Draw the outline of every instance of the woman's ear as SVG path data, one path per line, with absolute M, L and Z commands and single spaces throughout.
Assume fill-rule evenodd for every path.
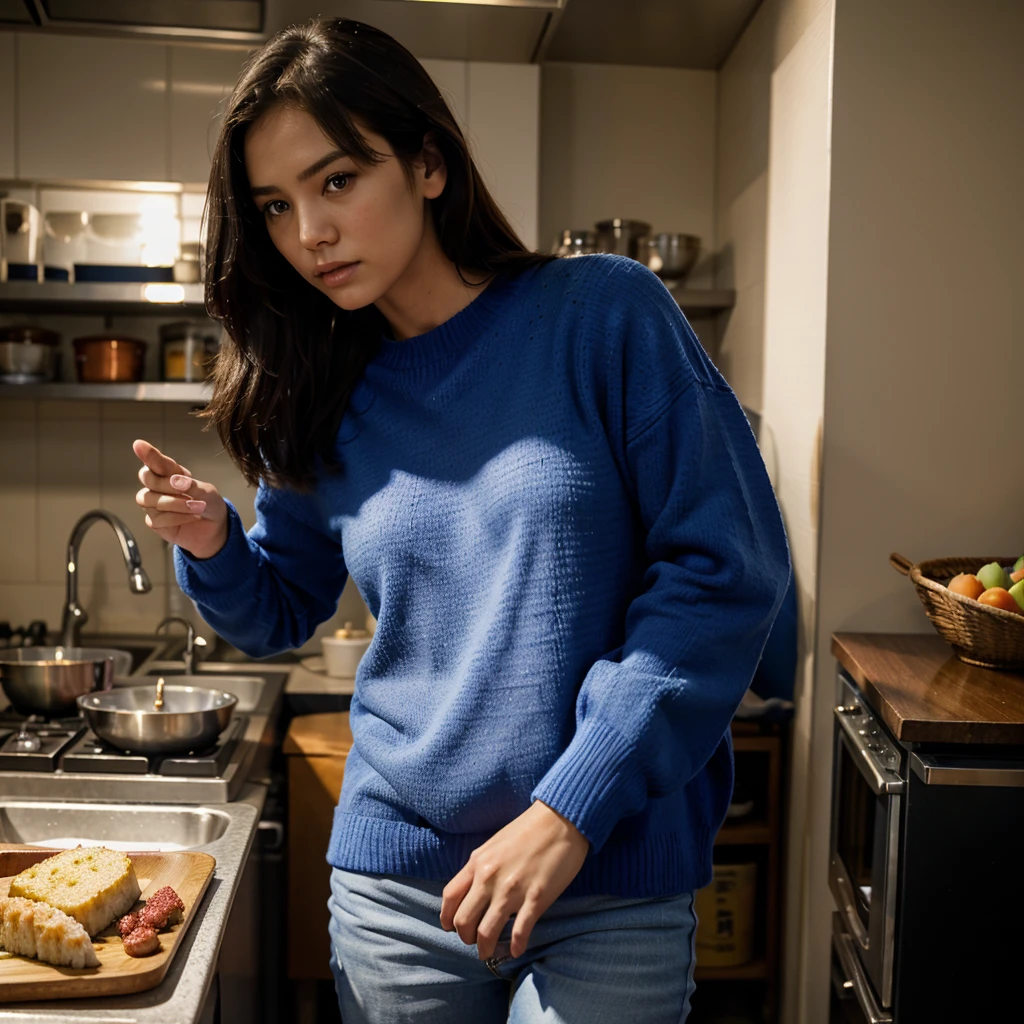
M 443 192 L 447 178 L 447 168 L 442 154 L 436 143 L 436 138 L 433 132 L 429 132 L 424 136 L 423 149 L 421 154 L 422 170 L 421 188 L 425 198 L 432 199 L 439 197 Z

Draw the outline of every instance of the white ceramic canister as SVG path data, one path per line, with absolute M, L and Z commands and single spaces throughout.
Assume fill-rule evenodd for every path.
M 321 638 L 321 646 L 327 675 L 336 678 L 354 678 L 359 663 L 369 646 L 371 637 L 367 630 L 354 628 L 353 623 L 347 621 L 343 628 L 335 631 L 334 636 Z

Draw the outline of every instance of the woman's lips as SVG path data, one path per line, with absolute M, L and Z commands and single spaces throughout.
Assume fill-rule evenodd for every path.
M 359 265 L 358 261 L 336 265 L 333 269 L 322 272 L 317 272 L 323 282 L 330 287 L 337 286 L 342 284 L 349 280 Z

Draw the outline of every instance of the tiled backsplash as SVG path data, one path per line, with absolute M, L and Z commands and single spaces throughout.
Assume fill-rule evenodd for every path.
M 185 405 L 143 402 L 35 401 L 5 395 L 0 396 L 0 618 L 16 625 L 43 618 L 53 629 L 59 626 L 64 601 L 66 544 L 75 521 L 88 509 L 103 508 L 122 518 L 136 537 L 146 572 L 154 585 L 150 594 L 131 595 L 120 549 L 112 531 L 99 522 L 87 534 L 80 552 L 80 600 L 90 617 L 87 631 L 149 633 L 169 611 L 169 587 L 178 588 L 169 572 L 166 545 L 146 527 L 142 511 L 135 503 L 140 465 L 132 450 L 132 441 L 141 436 L 172 455 L 199 478 L 213 483 L 238 509 L 247 528 L 254 522 L 253 493 L 222 450 L 218 437 Z M 368 613 L 354 585 L 349 581 L 335 617 L 317 631 L 317 637 L 348 620 L 362 624 Z M 312 652 L 317 646 L 315 639 L 306 647 Z

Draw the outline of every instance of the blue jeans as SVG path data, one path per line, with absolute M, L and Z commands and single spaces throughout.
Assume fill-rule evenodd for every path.
M 560 898 L 539 918 L 522 957 L 509 957 L 512 922 L 506 924 L 492 960 L 480 961 L 475 946 L 466 946 L 455 932 L 443 932 L 439 920 L 444 882 L 332 870 L 330 907 L 331 961 L 343 1024 L 603 1024 L 681 1024 L 688 1015 L 693 988 L 695 918 L 692 894 L 646 899 L 594 896 Z

